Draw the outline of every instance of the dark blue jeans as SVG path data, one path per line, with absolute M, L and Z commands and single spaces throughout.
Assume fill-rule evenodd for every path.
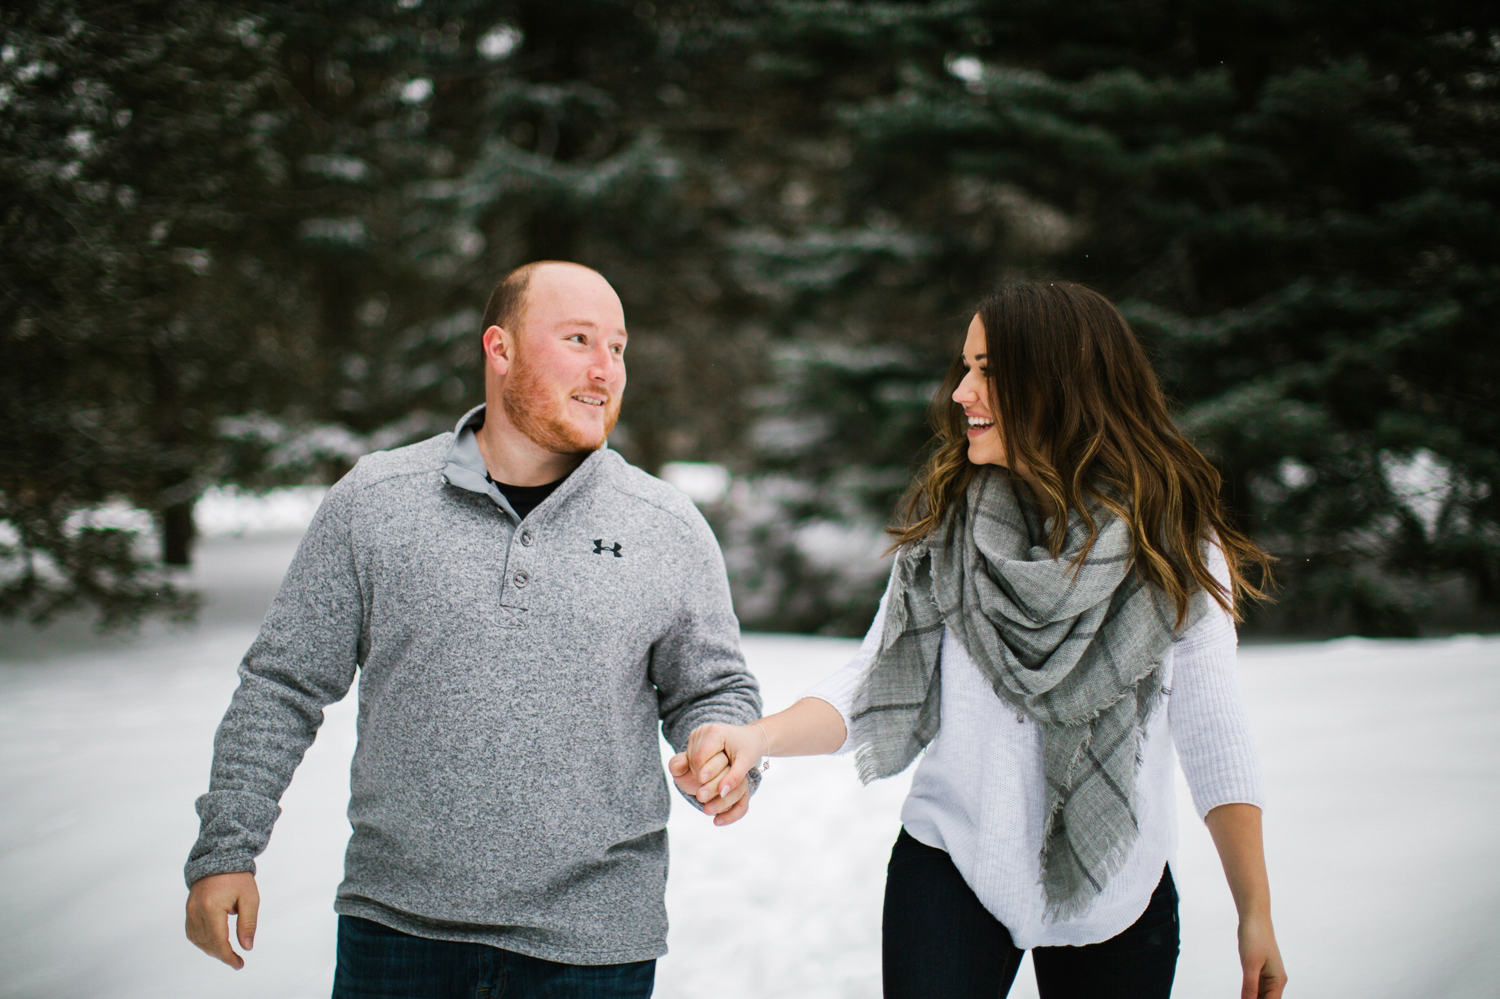
M 436 940 L 413 936 L 361 918 L 340 915 L 333 999 L 648 999 L 653 989 L 655 960 L 595 966 L 561 964 L 481 944 Z
M 1024 954 L 1013 942 L 1008 929 L 988 912 L 963 879 L 947 853 L 918 842 L 903 830 L 894 846 L 889 866 L 882 926 L 884 999 L 994 999 L 1008 994 Z M 1041 999 L 1167 999 L 1170 995 L 1179 950 L 1178 899 L 1167 867 L 1140 920 L 1116 936 L 1098 944 L 1076 947 L 1037 947 L 1031 953 Z

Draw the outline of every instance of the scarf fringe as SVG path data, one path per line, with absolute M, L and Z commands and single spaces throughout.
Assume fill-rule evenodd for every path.
M 1053 834 L 1067 800 L 1052 794 L 1056 799 L 1051 806 L 1044 828 L 1040 863 L 1042 888 L 1047 895 L 1043 916 L 1045 922 L 1065 921 L 1082 915 L 1090 908 L 1100 892 L 1095 892 L 1085 878 L 1085 886 L 1062 898 L 1053 897 L 1045 880 L 1054 847 L 1059 845 Z M 1133 834 L 1119 840 L 1102 859 L 1102 884 L 1107 885 L 1129 859 L 1139 835 L 1139 819 L 1132 807 Z M 1144 761 L 1143 751 L 1147 724 L 1166 699 L 1159 683 L 1148 699 L 1148 704 L 1135 729 L 1133 779 L 1138 782 Z M 1068 767 L 1068 783 L 1069 788 L 1079 760 L 1092 741 L 1092 734 L 1080 744 Z
M 856 771 L 862 784 L 867 785 L 876 780 L 883 779 L 893 775 L 885 771 L 884 761 L 877 758 L 877 753 L 872 745 L 864 743 L 856 750 L 855 759 Z
M 1081 916 L 1090 908 L 1100 892 L 1094 892 L 1092 886 L 1086 879 L 1083 887 L 1062 898 L 1055 898 L 1048 894 L 1043 916 L 1044 922 L 1060 922 Z M 1128 859 L 1134 847 L 1134 838 L 1117 843 L 1101 860 L 1102 872 L 1102 883 L 1107 884 L 1119 871 Z M 1044 844 L 1044 873 L 1047 849 Z M 1048 887 L 1044 881 L 1044 892 Z

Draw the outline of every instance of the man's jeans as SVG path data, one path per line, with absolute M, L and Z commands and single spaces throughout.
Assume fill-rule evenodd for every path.
M 595 966 L 561 964 L 481 944 L 435 940 L 409 935 L 364 919 L 340 915 L 333 999 L 648 999 L 653 989 L 655 961 Z

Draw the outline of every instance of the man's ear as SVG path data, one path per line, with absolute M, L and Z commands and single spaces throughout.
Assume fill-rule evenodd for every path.
M 482 339 L 487 369 L 496 375 L 503 376 L 507 374 L 515 355 L 515 342 L 513 334 L 498 325 L 492 325 L 484 331 Z

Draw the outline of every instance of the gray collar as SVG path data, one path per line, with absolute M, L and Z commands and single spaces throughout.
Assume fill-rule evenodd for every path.
M 454 428 L 454 438 L 447 455 L 442 479 L 449 485 L 486 496 L 519 523 L 521 519 L 499 488 L 488 478 L 487 469 L 477 443 L 476 429 L 484 424 L 486 405 L 481 403 L 463 415 Z M 592 475 L 608 450 L 604 446 L 589 455 L 529 517 L 551 507 Z
M 504 501 L 502 493 L 487 479 L 487 470 L 478 446 L 475 430 L 483 424 L 486 406 L 482 403 L 463 415 L 454 428 L 454 438 L 446 459 L 444 477 L 448 484 L 474 492 L 490 496 L 507 509 L 510 505 Z

